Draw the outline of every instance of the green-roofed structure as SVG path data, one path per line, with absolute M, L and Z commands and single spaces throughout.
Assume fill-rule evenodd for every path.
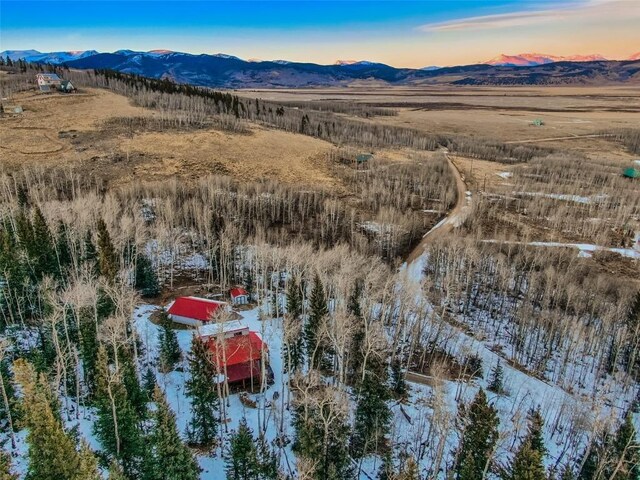
M 636 179 L 640 179 L 640 168 L 634 167 L 627 167 L 623 172 L 623 176 L 629 178 Z

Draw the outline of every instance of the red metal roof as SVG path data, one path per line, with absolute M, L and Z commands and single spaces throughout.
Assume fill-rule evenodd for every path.
M 231 365 L 227 367 L 226 372 L 226 377 L 228 382 L 232 383 L 252 378 L 259 378 L 261 373 L 260 365 L 256 362 L 253 363 L 247 362 L 241 364 Z
M 208 347 L 221 372 L 223 371 L 225 362 L 228 370 L 230 366 L 259 361 L 262 357 L 262 352 L 268 350 L 267 346 L 261 339 L 256 332 L 251 332 L 247 335 L 241 335 L 219 340 L 212 338 L 208 340 Z
M 232 298 L 236 298 L 236 297 L 244 295 L 248 295 L 248 292 L 244 289 L 239 287 L 235 287 L 230 290 L 230 294 Z
M 190 318 L 206 322 L 210 320 L 212 315 L 221 307 L 226 304 L 223 302 L 218 302 L 211 300 L 194 297 L 178 297 L 167 311 L 170 314 Z

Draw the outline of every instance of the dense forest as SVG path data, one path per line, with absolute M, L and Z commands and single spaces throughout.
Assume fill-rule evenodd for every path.
M 640 294 L 635 283 L 594 266 L 573 252 L 486 241 L 487 219 L 495 219 L 501 201 L 516 215 L 543 220 L 568 236 L 588 233 L 586 218 L 600 218 L 610 230 L 602 239 L 628 241 L 624 220 L 639 213 L 637 190 L 621 190 L 619 181 L 598 176 L 599 165 L 584 171 L 576 159 L 554 156 L 549 150 L 419 133 L 409 129 L 385 127 L 335 115 L 339 108 L 320 111 L 305 105 L 283 106 L 187 86 L 113 73 L 65 71 L 65 75 L 81 86 L 108 88 L 162 114 L 158 125 L 134 124 L 134 128 L 218 128 L 241 134 L 250 121 L 334 142 L 336 161 L 347 160 L 342 179 L 354 193 L 345 199 L 327 190 L 288 186 L 272 181 L 249 183 L 213 175 L 191 182 L 134 183 L 108 188 L 96 178 L 82 178 L 69 169 L 29 168 L 0 175 L 0 443 L 0 479 L 147 480 L 214 478 L 243 479 L 378 479 L 635 480 L 640 476 L 640 450 L 636 428 L 640 402 Z M 269 341 L 274 384 L 263 381 L 244 397 L 219 380 L 207 351 L 192 331 L 179 329 L 157 308 L 186 287 L 197 287 L 202 294 L 222 294 L 240 284 L 253 294 L 250 309 L 239 312 Z M 546 193 L 541 176 L 555 176 L 576 195 L 581 181 L 601 181 L 610 196 L 570 220 L 557 209 L 559 199 L 540 196 L 496 200 L 482 196 L 467 219 L 450 235 L 431 244 L 419 263 L 403 266 L 403 258 L 436 221 L 423 212 L 435 208 L 440 217 L 456 203 L 455 185 L 444 153 L 424 154 L 444 145 L 458 153 L 498 161 L 528 160 L 514 178 L 519 190 Z M 402 146 L 416 150 L 411 162 L 395 165 L 378 157 L 364 166 L 348 164 L 355 147 Z M 24 64 L 25 77 L 9 88 L 24 88 L 30 66 Z M 506 238 L 509 230 L 493 222 L 494 232 Z

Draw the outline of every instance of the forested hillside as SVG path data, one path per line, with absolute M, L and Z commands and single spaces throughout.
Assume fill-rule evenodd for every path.
M 85 176 L 70 168 L 43 164 L 3 170 L 0 177 L 1 478 L 96 480 L 233 479 L 525 479 L 636 480 L 640 472 L 640 450 L 637 433 L 640 405 L 640 293 L 635 249 L 640 190 L 605 165 L 545 148 L 437 132 L 431 134 L 364 121 L 362 106 L 349 113 L 343 105 L 317 110 L 310 102 L 289 105 L 118 73 L 64 71 L 79 88 L 108 88 L 159 115 L 111 119 L 108 128 L 124 129 L 123 138 L 152 130 L 217 129 L 231 135 L 246 135 L 256 125 L 331 141 L 330 161 L 344 190 L 284 184 L 273 180 L 245 181 L 218 175 L 113 185 L 99 175 Z M 171 322 L 161 307 L 178 296 L 192 294 L 226 299 L 229 288 L 240 285 L 251 292 L 251 302 L 234 312 L 268 344 L 272 381 L 266 377 L 242 394 L 220 378 L 196 331 Z M 459 191 L 460 174 L 451 155 L 512 167 L 508 195 Z M 3 96 L 29 89 L 34 66 L 25 65 L 3 84 Z M 548 248 L 535 244 L 560 239 L 597 241 L 591 257 L 572 247 Z M 392 147 L 408 158 L 399 163 L 379 152 Z M 416 261 L 404 262 L 419 242 L 427 242 Z M 451 231 L 439 237 L 422 236 L 449 224 Z M 603 197 L 592 198 L 588 187 L 596 182 Z M 226 312 L 214 319 L 221 324 L 236 316 Z M 394 113 L 372 109 L 364 117 Z M 358 161 L 363 148 L 376 154 Z

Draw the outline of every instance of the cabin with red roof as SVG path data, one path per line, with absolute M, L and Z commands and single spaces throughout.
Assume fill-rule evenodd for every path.
M 193 326 L 201 326 L 210 322 L 215 315 L 224 311 L 229 311 L 229 305 L 225 302 L 190 296 L 176 298 L 168 307 L 167 312 L 172 321 L 183 324 Z
M 248 327 L 240 324 L 240 322 L 227 322 L 207 325 L 200 330 L 200 338 L 208 347 L 213 363 L 217 368 L 219 382 L 227 381 L 231 388 L 245 388 L 254 389 L 260 386 L 263 373 L 267 376 L 267 382 L 273 378 L 273 374 L 269 365 L 268 352 L 268 346 L 262 340 L 257 332 L 250 331 Z
M 230 295 L 233 305 L 244 305 L 249 303 L 249 293 L 244 289 L 240 287 L 235 287 L 230 289 Z

